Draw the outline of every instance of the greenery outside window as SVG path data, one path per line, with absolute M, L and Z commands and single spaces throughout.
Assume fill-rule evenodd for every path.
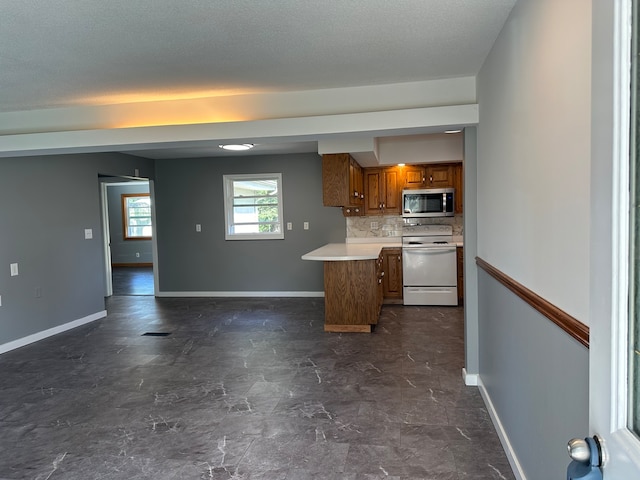
M 284 239 L 282 224 L 282 174 L 224 175 L 225 240 L 233 240 Z
M 123 234 L 125 240 L 149 240 L 152 236 L 151 209 L 151 201 L 149 193 L 137 193 L 133 194 L 121 194 L 123 226 Z

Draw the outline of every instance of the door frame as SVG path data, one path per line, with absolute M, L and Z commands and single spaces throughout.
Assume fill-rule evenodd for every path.
M 589 396 L 589 428 L 592 435 L 596 434 L 603 439 L 605 458 L 603 471 L 605 480 L 637 478 L 640 473 L 640 441 L 627 427 L 628 398 L 627 365 L 629 203 L 630 69 L 631 26 L 630 22 L 631 0 L 592 0 L 592 114 L 591 159 L 590 305 Z

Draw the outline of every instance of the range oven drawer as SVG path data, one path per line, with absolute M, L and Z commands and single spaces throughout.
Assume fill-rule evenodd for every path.
M 405 286 L 403 289 L 403 305 L 438 305 L 453 306 L 458 305 L 457 291 L 457 287 L 409 287 Z

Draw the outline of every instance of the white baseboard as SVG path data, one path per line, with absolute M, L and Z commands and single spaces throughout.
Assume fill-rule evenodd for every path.
M 478 374 L 471 374 L 467 373 L 466 368 L 462 368 L 462 375 L 465 385 L 470 386 L 477 386 L 478 384 Z
M 106 317 L 108 311 L 104 310 L 82 318 L 30 335 L 4 344 L 0 345 L 0 354 L 16 349 L 49 337 L 77 327 L 94 321 Z
M 514 474 L 516 480 L 527 480 L 523 470 L 512 447 L 507 434 L 493 405 L 490 397 L 484 385 L 480 376 L 476 374 L 477 380 L 477 384 L 492 421 L 496 430 Z
M 298 297 L 302 298 L 313 297 L 324 297 L 324 292 L 300 291 L 287 292 L 279 291 L 267 291 L 263 292 L 255 291 L 194 291 L 190 292 L 180 291 L 175 292 L 167 291 L 161 291 L 156 293 L 156 297 L 177 297 L 181 298 L 186 297 L 200 297 L 205 298 L 210 297 L 214 298 L 233 297 Z

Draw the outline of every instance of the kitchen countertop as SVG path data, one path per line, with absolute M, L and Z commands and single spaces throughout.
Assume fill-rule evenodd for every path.
M 300 257 L 304 260 L 321 261 L 336 261 L 365 260 L 376 259 L 383 248 L 397 248 L 402 247 L 402 237 L 361 237 L 357 238 L 347 238 L 345 243 L 333 243 L 327 244 Z M 463 246 L 463 236 L 454 236 L 452 243 L 459 247 Z
M 401 247 L 401 242 L 395 243 L 389 241 L 384 243 L 332 243 L 325 245 L 302 256 L 302 260 L 325 261 L 337 261 L 366 260 L 377 259 L 382 249 L 382 248 Z

